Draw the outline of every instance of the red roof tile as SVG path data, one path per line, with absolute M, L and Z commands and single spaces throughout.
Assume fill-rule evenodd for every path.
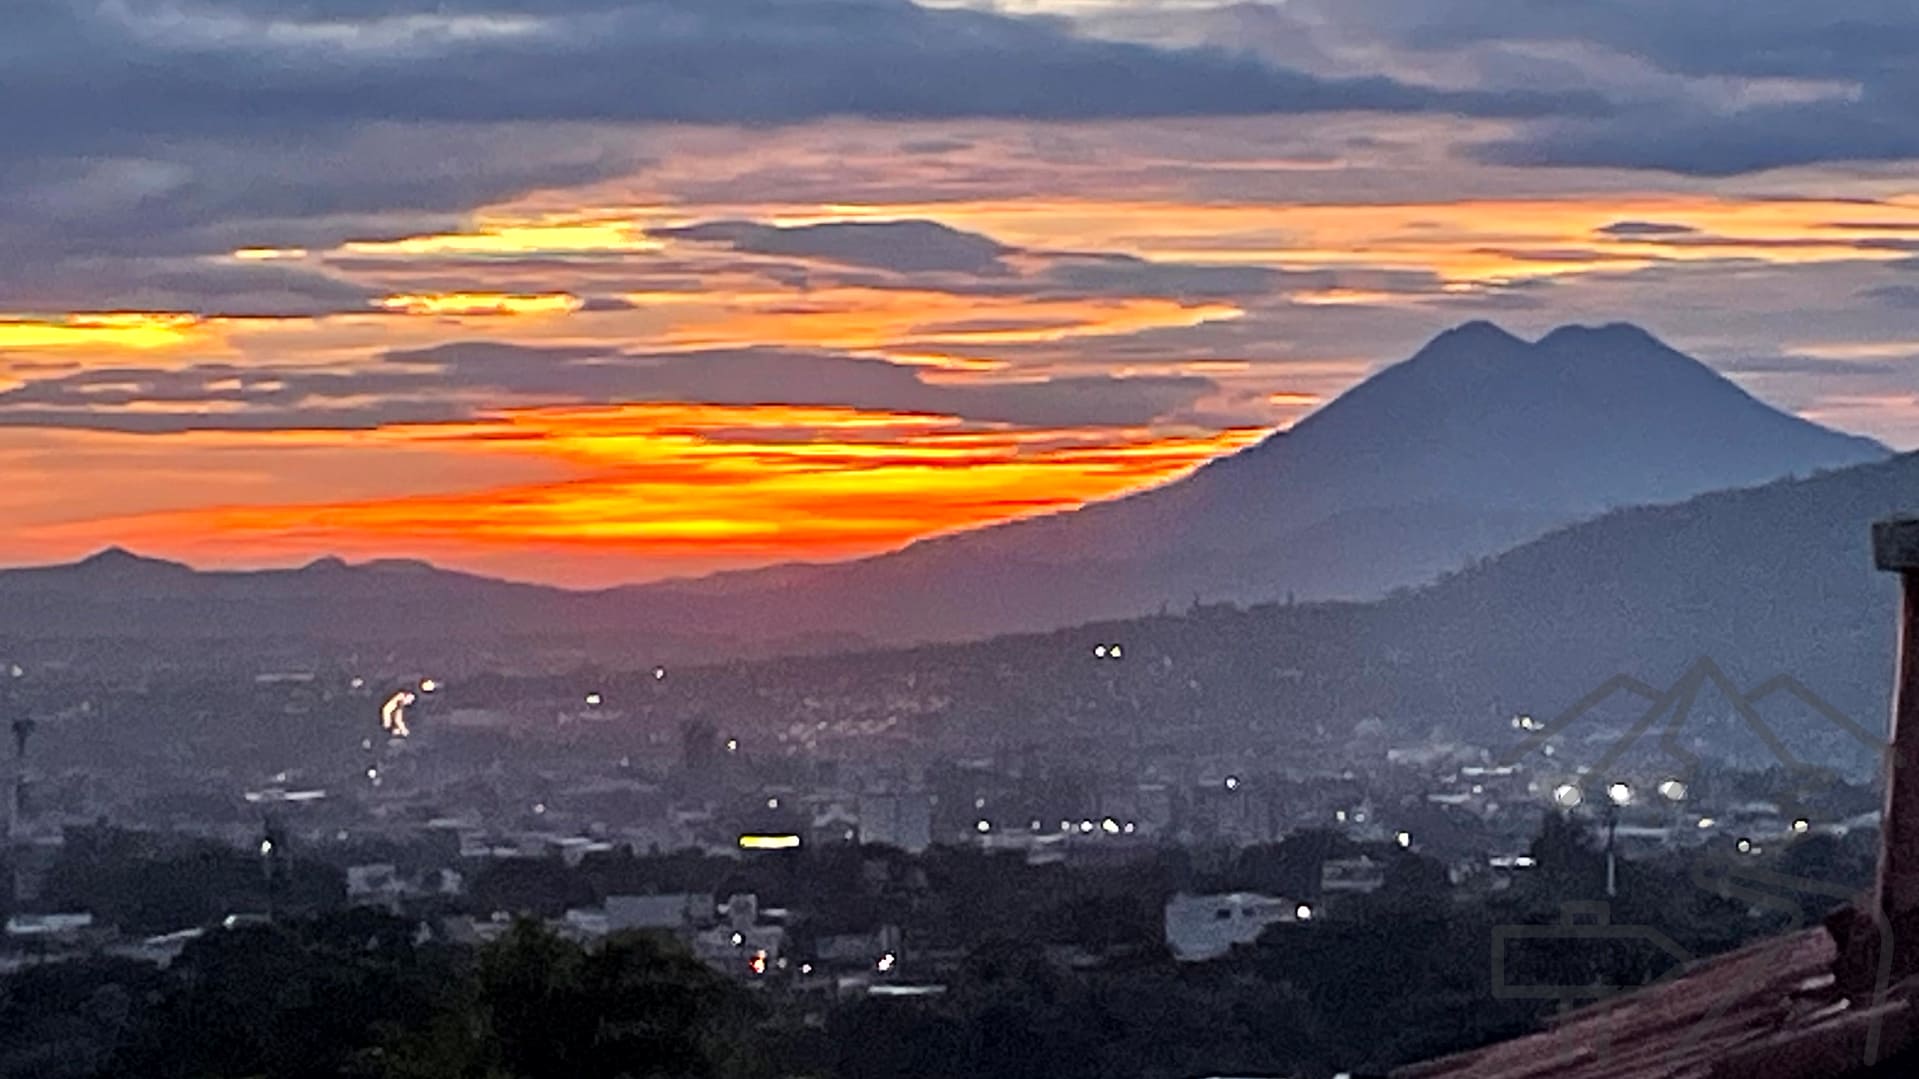
M 1691 966 L 1672 979 L 1557 1016 L 1544 1032 L 1408 1067 L 1394 1073 L 1394 1079 L 1699 1079 L 1746 1079 L 1751 1076 L 1829 1079 L 1858 1069 L 1904 1043 L 1911 1022 L 1907 1001 L 1899 998 L 1868 1009 L 1847 1001 L 1836 989 L 1831 969 L 1836 954 L 1833 939 L 1821 928 L 1761 942 Z

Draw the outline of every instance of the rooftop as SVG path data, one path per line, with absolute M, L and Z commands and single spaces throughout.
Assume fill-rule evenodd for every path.
M 1874 1006 L 1849 1002 L 1836 986 L 1832 968 L 1838 953 L 1832 935 L 1816 927 L 1762 942 L 1688 967 L 1669 980 L 1566 1013 L 1537 1034 L 1399 1069 L 1392 1079 L 1641 1079 L 1744 1079 L 1748 1077 L 1833 1077 L 1862 1071 L 1904 1044 L 1912 1026 L 1909 998 L 1890 994 Z

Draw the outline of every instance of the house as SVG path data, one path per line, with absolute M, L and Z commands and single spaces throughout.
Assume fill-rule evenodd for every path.
M 696 955 L 710 966 L 724 973 L 743 978 L 763 976 L 780 962 L 787 931 L 783 925 L 762 921 L 756 895 L 748 893 L 730 896 L 723 907 L 724 918 L 719 924 L 693 936 L 693 947 Z
M 1328 859 L 1321 866 L 1320 892 L 1327 894 L 1370 894 L 1383 886 L 1385 879 L 1384 865 L 1363 854 L 1352 858 Z
M 877 793 L 861 795 L 858 806 L 859 843 L 891 846 L 910 853 L 921 853 L 931 845 L 932 803 L 930 795 L 916 790 L 894 793 Z
M 710 893 L 672 893 L 660 895 L 611 895 L 606 898 L 604 906 L 608 931 L 615 932 L 638 930 L 689 932 L 696 928 L 712 924 L 715 918 L 715 900 Z
M 1900 574 L 1903 593 L 1898 674 L 1895 688 L 1878 883 L 1872 894 L 1828 917 L 1822 927 L 1793 932 L 1686 968 L 1665 981 L 1564 1014 L 1536 1034 L 1400 1069 L 1392 1079 L 1744 1079 L 1822 1079 L 1908 1075 L 1919 1067 L 1919 850 L 1919 517 L 1881 523 L 1874 530 L 1874 556 L 1880 568 Z
M 1308 921 L 1312 916 L 1311 906 L 1291 900 L 1249 893 L 1235 893 L 1216 895 L 1192 895 L 1181 893 L 1170 897 L 1164 909 L 1164 940 L 1176 960 L 1184 962 L 1206 961 L 1226 956 L 1235 946 L 1252 944 L 1270 925 Z
M 74 913 L 19 914 L 11 915 L 4 924 L 5 935 L 16 941 L 48 941 L 62 943 L 72 943 L 94 930 L 94 917 L 91 913 L 78 912 Z

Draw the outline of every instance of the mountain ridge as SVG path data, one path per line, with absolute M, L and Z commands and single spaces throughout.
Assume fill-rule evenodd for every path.
M 1403 363 L 1387 366 L 1291 428 L 1165 484 L 1077 509 L 932 537 L 885 554 L 835 564 L 789 564 L 692 578 L 578 591 L 467 574 L 400 558 L 354 564 L 330 555 L 290 569 L 203 572 L 113 547 L 66 567 L 0 571 L 0 594 L 103 574 L 158 590 L 207 586 L 212 606 L 244 604 L 249 579 L 271 611 L 214 613 L 186 622 L 262 632 L 372 635 L 426 632 L 390 611 L 416 609 L 487 624 L 488 632 L 617 634 L 742 642 L 817 636 L 903 642 L 969 639 L 1143 613 L 1196 598 L 1254 603 L 1283 597 L 1365 599 L 1419 583 L 1567 524 L 1625 505 L 1663 501 L 1886 457 L 1886 447 L 1782 413 L 1635 325 L 1563 326 L 1530 343 L 1485 320 L 1444 331 Z M 151 612 L 127 609 L 134 597 L 105 595 L 92 613 L 15 602 L 0 611 L 0 635 L 31 631 L 27 616 L 94 632 L 158 622 Z

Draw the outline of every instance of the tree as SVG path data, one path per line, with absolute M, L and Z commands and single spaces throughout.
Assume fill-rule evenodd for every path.
M 532 922 L 523 920 L 481 954 L 478 1001 L 507 1072 L 522 1079 L 703 1079 L 737 1074 L 751 1068 L 738 1049 L 748 1040 L 753 1010 L 743 991 L 672 942 L 647 934 L 621 934 L 588 952 Z

